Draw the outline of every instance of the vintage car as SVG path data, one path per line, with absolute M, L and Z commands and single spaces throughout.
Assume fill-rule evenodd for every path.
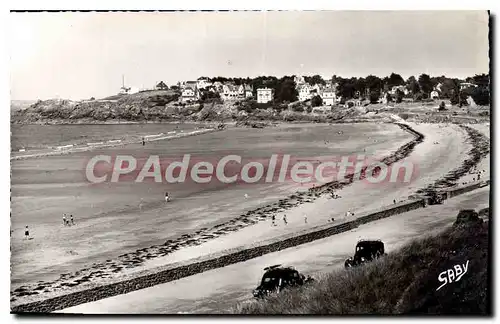
M 281 292 L 285 288 L 292 287 L 301 286 L 314 280 L 309 275 L 307 278 L 292 267 L 283 267 L 280 265 L 275 265 L 268 267 L 264 268 L 265 273 L 263 275 L 261 281 L 259 285 L 253 292 L 253 296 L 256 298 L 263 298 L 267 296 L 272 293 L 277 293 Z
M 356 246 L 355 253 L 354 257 L 348 258 L 345 262 L 345 268 L 348 268 L 361 265 L 362 264 L 376 259 L 385 254 L 384 245 L 383 241 L 377 240 L 359 240 Z

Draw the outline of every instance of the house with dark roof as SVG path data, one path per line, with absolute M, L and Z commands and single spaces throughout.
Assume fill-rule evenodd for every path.
M 156 90 L 168 90 L 168 86 L 162 81 L 161 81 L 155 86 Z

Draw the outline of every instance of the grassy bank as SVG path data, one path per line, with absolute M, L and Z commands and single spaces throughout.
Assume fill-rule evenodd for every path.
M 488 268 L 488 222 L 480 225 L 450 228 L 438 235 L 415 241 L 396 252 L 390 254 L 377 261 L 358 268 L 347 270 L 342 269 L 322 277 L 312 286 L 282 292 L 279 296 L 273 296 L 263 301 L 257 301 L 239 305 L 230 312 L 240 314 L 441 314 L 450 315 L 465 314 L 482 315 L 491 314 L 489 291 Z M 439 273 L 469 261 L 467 273 L 457 282 L 449 283 L 437 291 L 438 287 L 443 283 L 438 280 Z

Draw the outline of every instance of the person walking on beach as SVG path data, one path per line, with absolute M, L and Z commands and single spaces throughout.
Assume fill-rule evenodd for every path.
M 283 217 L 284 224 L 287 225 L 287 219 L 285 214 Z
M 70 219 L 71 225 L 75 225 L 74 219 L 72 214 L 71 216 L 70 214 Z
M 29 239 L 29 230 L 28 225 L 26 225 L 25 230 L 25 239 Z
M 272 226 L 276 226 L 275 220 L 275 216 L 273 213 L 272 218 Z
M 170 199 L 169 196 L 168 192 L 166 192 L 165 195 L 165 201 L 168 203 Z
M 142 139 L 142 145 L 145 146 L 145 140 L 143 136 Z
M 63 225 L 66 226 L 67 226 L 67 222 L 66 215 L 65 213 L 63 216 Z
M 307 223 L 307 215 L 304 215 L 304 221 L 306 225 Z

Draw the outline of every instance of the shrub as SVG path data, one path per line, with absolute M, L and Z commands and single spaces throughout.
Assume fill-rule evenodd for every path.
M 439 106 L 438 111 L 442 111 L 447 110 L 445 106 L 445 103 L 446 102 L 442 101 Z
M 370 94 L 369 99 L 371 104 L 373 104 L 378 103 L 380 95 L 380 92 L 378 91 L 371 91 Z
M 484 87 L 477 87 L 472 91 L 471 96 L 474 101 L 477 105 L 489 105 L 490 103 L 490 94 L 488 88 Z
M 323 101 L 320 96 L 314 96 L 311 100 L 311 105 L 312 107 L 316 107 L 321 106 Z

